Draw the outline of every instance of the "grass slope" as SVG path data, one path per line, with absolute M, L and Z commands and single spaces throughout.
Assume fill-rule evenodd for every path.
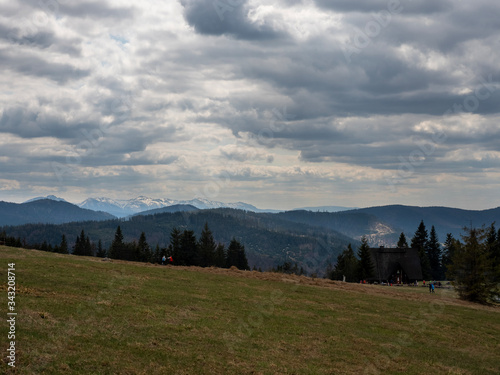
M 17 278 L 17 366 L 14 372 L 3 362 L 0 372 L 22 374 L 344 374 L 500 374 L 500 317 L 498 308 L 473 305 L 456 300 L 450 291 L 438 290 L 436 295 L 428 295 L 426 288 L 396 288 L 346 284 L 302 277 L 227 270 L 166 267 L 79 257 L 0 247 L 1 309 L 0 346 L 4 354 L 7 347 L 7 325 L 5 321 L 7 304 L 6 281 L 7 263 L 16 262 Z

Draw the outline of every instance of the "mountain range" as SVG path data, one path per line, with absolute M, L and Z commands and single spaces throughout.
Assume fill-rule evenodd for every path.
M 255 212 L 247 208 L 256 207 L 242 203 L 233 204 L 247 209 L 231 208 L 205 208 L 224 203 L 193 199 L 190 204 L 180 204 L 172 200 L 157 200 L 141 197 L 135 200 L 118 201 L 105 199 L 87 200 L 80 205 L 100 209 L 104 207 L 121 214 L 138 211 L 126 217 L 116 217 L 107 212 L 95 211 L 72 204 L 63 199 L 34 199 L 22 204 L 0 202 L 0 231 L 5 230 L 9 236 L 19 237 L 29 244 L 47 242 L 53 245 L 58 244 L 62 235 L 66 234 L 69 244 L 84 229 L 94 243 L 100 239 L 108 247 L 119 224 L 129 241 L 137 240 L 141 232 L 145 232 L 151 245 L 168 246 L 171 228 L 190 229 L 199 235 L 204 224 L 208 222 L 217 241 L 228 243 L 235 236 L 247 249 L 252 264 L 265 269 L 287 261 L 295 261 L 310 272 L 320 272 L 322 267 L 335 261 L 336 257 L 349 242 L 356 248 L 361 237 L 366 236 L 372 246 L 395 246 L 401 232 L 405 233 L 409 243 L 422 219 L 428 230 L 434 225 L 440 241 L 444 242 L 447 233 L 452 233 L 455 238 L 460 238 L 463 228 L 471 226 L 478 227 L 500 221 L 500 208 L 479 211 L 442 207 L 420 207 L 397 205 L 374 207 L 335 212 L 329 212 L 316 208 L 312 210 L 297 210 L 277 212 Z
M 119 218 L 128 217 L 146 211 L 178 205 L 190 205 L 200 209 L 228 208 L 239 209 L 254 212 L 281 212 L 280 210 L 268 209 L 260 209 L 250 204 L 244 202 L 226 203 L 218 201 L 214 201 L 203 198 L 196 198 L 189 200 L 178 200 L 166 198 L 152 198 L 144 196 L 140 196 L 132 199 L 114 199 L 105 197 L 93 198 L 89 198 L 80 203 L 75 204 L 81 208 L 106 212 Z M 321 206 L 319 207 L 312 207 L 298 208 L 295 210 L 307 210 L 325 212 L 335 212 L 349 210 L 354 208 L 349 207 L 335 206 Z M 23 203 L 28 203 L 33 201 L 47 199 L 67 202 L 62 198 L 51 195 L 44 197 L 38 197 L 29 200 Z

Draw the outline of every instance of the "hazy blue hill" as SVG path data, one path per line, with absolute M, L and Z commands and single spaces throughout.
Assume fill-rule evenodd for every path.
M 440 241 L 444 241 L 447 233 L 451 233 L 458 239 L 464 227 L 468 227 L 472 224 L 475 227 L 488 226 L 495 221 L 500 225 L 500 208 L 485 210 L 466 210 L 454 208 L 442 207 L 422 207 L 398 205 L 385 206 L 365 208 L 346 212 L 347 213 L 363 213 L 373 215 L 377 217 L 381 220 L 397 228 L 401 228 L 408 236 L 412 237 L 422 219 L 429 230 L 433 224 L 438 234 Z
M 347 236 L 358 239 L 364 235 L 368 236 L 371 243 L 378 244 L 390 244 L 397 241 L 398 228 L 391 225 L 373 214 L 355 211 L 331 212 L 314 212 L 302 210 L 295 210 L 276 214 L 280 219 L 308 225 L 337 231 Z
M 316 212 L 338 212 L 352 210 L 359 208 L 360 207 L 355 207 L 335 206 L 313 206 L 311 207 L 304 207 L 296 208 L 292 211 L 297 211 L 304 210 Z
M 135 214 L 132 216 L 147 215 L 152 215 L 164 213 L 186 212 L 190 212 L 199 210 L 198 208 L 192 205 L 186 204 L 178 204 L 174 205 L 145 211 Z
M 58 224 L 79 221 L 99 221 L 111 219 L 115 217 L 107 213 L 94 211 L 80 208 L 77 206 L 67 202 L 48 199 L 42 199 L 19 204 L 0 201 L 0 225 L 20 225 L 30 223 L 49 223 Z

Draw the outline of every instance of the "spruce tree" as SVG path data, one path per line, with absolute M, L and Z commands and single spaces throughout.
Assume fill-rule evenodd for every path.
M 401 232 L 397 245 L 398 248 L 408 248 L 408 245 L 406 237 L 404 233 L 405 232 Z
M 73 247 L 73 249 L 72 254 L 77 255 L 81 255 L 79 254 L 81 251 L 80 238 L 79 234 L 76 238 L 75 243 Z
M 431 276 L 430 269 L 430 264 L 428 256 L 426 251 L 426 247 L 428 239 L 428 235 L 423 219 L 417 229 L 411 242 L 411 247 L 418 250 L 422 270 L 423 278 L 428 280 Z
M 102 258 L 106 257 L 106 252 L 103 248 L 102 242 L 101 239 L 99 239 L 97 248 L 96 257 L 98 257 Z
M 500 231 L 496 232 L 494 223 L 487 229 L 486 238 L 486 243 L 488 260 L 490 264 L 490 272 L 492 279 L 495 283 L 500 284 Z
M 181 252 L 180 256 L 182 264 L 189 266 L 199 266 L 199 259 L 198 246 L 194 231 L 190 230 L 184 230 L 180 238 L 180 252 Z
M 465 228 L 466 235 L 463 235 L 464 244 L 456 249 L 452 260 L 453 264 L 449 268 L 449 273 L 453 280 L 452 282 L 461 299 L 482 303 L 487 303 L 492 301 L 499 294 L 498 285 L 493 278 L 491 272 L 491 262 L 488 256 L 487 242 L 485 240 L 485 230 L 481 229 Z
M 173 258 L 175 264 L 180 265 L 186 265 L 185 261 L 181 252 L 181 231 L 177 228 L 173 228 L 170 234 L 170 243 L 168 247 L 168 251 L 169 255 Z M 162 253 L 160 259 L 166 254 Z
M 217 246 L 215 253 L 214 263 L 216 267 L 223 268 L 227 267 L 226 258 L 226 253 L 224 244 L 220 243 Z
M 90 240 L 91 239 L 87 236 L 85 239 L 83 248 L 84 252 L 83 256 L 91 256 L 93 255 L 92 246 Z
M 437 234 L 434 226 L 432 226 L 429 239 L 426 245 L 426 252 L 429 260 L 430 270 L 431 276 L 433 280 L 442 280 L 444 277 L 442 272 L 441 257 L 441 248 L 439 243 Z
M 374 267 L 372 262 L 367 238 L 364 235 L 361 240 L 361 244 L 358 250 L 358 256 L 359 260 L 358 267 L 358 273 L 357 275 L 359 280 L 365 280 L 373 277 L 374 273 Z
M 74 247 L 73 254 L 76 255 L 82 256 L 87 255 L 86 248 L 86 239 L 84 230 L 82 229 L 80 236 L 77 236 Z
M 214 240 L 213 235 L 209 228 L 207 223 L 205 221 L 205 224 L 201 234 L 199 242 L 200 266 L 203 267 L 213 266 L 215 264 L 215 260 L 216 244 Z
M 161 263 L 161 259 L 162 257 L 160 248 L 158 242 L 155 248 L 153 259 L 153 263 Z
M 456 248 L 459 246 L 458 241 L 453 237 L 451 233 L 448 233 L 444 245 L 443 253 L 442 258 L 442 262 L 443 272 L 446 278 L 449 279 L 448 274 L 448 270 L 449 268 L 452 264 L 452 260 L 454 256 Z
M 125 243 L 123 241 L 124 238 L 121 230 L 120 226 L 118 226 L 113 240 L 109 251 L 109 257 L 113 259 L 125 259 L 126 247 Z
M 64 254 L 68 254 L 68 245 L 65 234 L 63 234 L 62 237 L 58 252 Z
M 356 282 L 358 278 L 358 260 L 355 255 L 350 243 L 345 250 L 337 256 L 337 262 L 331 274 L 329 275 L 330 279 L 337 280 L 343 280 L 345 276 L 345 282 Z
M 228 268 L 234 266 L 242 270 L 250 270 L 246 256 L 244 246 L 242 245 L 233 237 L 228 248 L 227 254 L 227 258 L 226 263 Z
M 244 245 L 238 243 L 239 246 L 238 251 L 238 261 L 237 265 L 238 269 L 243 270 L 250 270 L 250 268 L 248 262 L 248 261 L 245 250 Z
M 136 250 L 136 260 L 142 262 L 147 262 L 151 261 L 152 256 L 151 252 L 151 248 L 147 242 L 145 232 L 142 232 L 139 239 Z

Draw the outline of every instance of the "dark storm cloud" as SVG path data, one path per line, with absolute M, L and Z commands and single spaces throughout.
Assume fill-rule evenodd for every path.
M 82 129 L 90 130 L 98 128 L 99 124 L 90 120 L 85 122 L 75 121 L 69 121 L 62 116 L 54 114 L 53 111 L 46 112 L 43 107 L 31 109 L 24 106 L 6 108 L 3 110 L 0 119 L 0 132 L 13 134 L 23 138 L 31 139 L 29 138 L 52 137 L 62 139 L 76 139 L 80 137 Z
M 231 35 L 238 39 L 251 40 L 259 40 L 274 39 L 284 37 L 284 33 L 274 30 L 270 25 L 264 24 L 262 25 L 253 23 L 248 16 L 248 11 L 247 0 L 234 0 L 228 3 L 216 0 L 181 0 L 184 10 L 184 16 L 189 25 L 195 28 L 197 33 L 209 35 Z

